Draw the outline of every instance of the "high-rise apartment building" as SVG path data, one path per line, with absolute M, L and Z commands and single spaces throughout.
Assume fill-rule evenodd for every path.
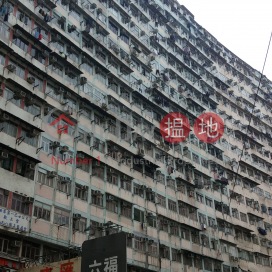
M 194 20 L 194 16 L 183 6 L 175 1 L 143 0 L 37 0 L 0 0 L 0 81 L 1 85 L 0 108 L 0 262 L 1 271 L 15 271 L 22 266 L 60 260 L 77 255 L 83 241 L 121 231 L 127 231 L 129 272 L 161 271 L 212 272 L 271 271 L 272 237 L 271 229 L 272 193 L 270 185 L 272 181 L 271 82 L 226 48 Z M 191 131 L 186 141 L 176 144 L 165 141 L 160 134 L 160 121 L 168 112 L 178 112 L 190 119 Z M 224 120 L 225 130 L 221 139 L 214 143 L 201 142 L 192 129 L 195 121 L 202 112 L 214 112 Z

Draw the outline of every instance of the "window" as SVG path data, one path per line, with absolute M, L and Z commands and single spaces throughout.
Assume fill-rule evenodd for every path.
M 244 213 L 240 212 L 240 217 L 241 221 L 246 222 L 247 222 L 247 215 Z
M 25 110 L 35 116 L 38 116 L 41 112 L 41 107 L 39 105 L 33 104 L 31 105 L 29 105 L 25 106 Z
M 33 216 L 39 218 L 39 219 L 43 219 L 47 221 L 50 221 L 50 217 L 51 207 L 48 205 L 38 202 L 36 202 L 34 208 L 34 212 Z
M 173 223 L 175 222 L 171 223 L 170 224 L 170 231 L 171 235 L 179 236 L 179 225 L 178 227 L 177 223 Z
M 30 53 L 32 57 L 39 61 L 40 63 L 45 64 L 45 57 L 41 50 L 38 49 L 33 46 L 32 45 L 31 52 L 32 53 Z
M 25 143 L 26 143 L 32 146 L 36 147 L 37 145 L 38 140 L 36 136 L 32 135 L 31 136 L 31 132 L 27 131 L 26 130 L 22 128 L 21 133 L 21 135 L 19 136 L 23 137 Z
M 17 161 L 15 173 L 22 176 L 26 177 L 33 180 L 34 178 L 34 170 L 30 169 L 30 165 L 32 167 L 35 165 L 32 165 L 28 162 L 24 161 L 22 157 L 17 156 Z
M 82 69 L 83 69 L 91 75 L 93 74 L 93 68 L 91 64 L 85 63 L 81 65 Z
M 118 213 L 118 203 L 117 199 L 114 196 L 108 195 L 106 197 L 106 209 L 112 212 L 117 213 Z
M 107 175 L 108 178 L 107 179 L 108 182 L 114 185 L 118 186 L 118 176 L 119 175 L 108 172 Z
M 204 199 L 203 195 L 202 195 L 198 193 L 196 193 L 196 200 L 201 203 L 204 203 Z
M 118 35 L 118 27 L 116 26 L 111 22 L 109 22 L 109 29 L 112 31 L 117 35 Z
M 0 53 L 0 65 L 4 66 L 5 62 L 5 55 L 4 55 Z
M 150 244 L 152 243 L 148 243 L 148 253 L 152 256 L 156 256 L 158 255 L 157 250 L 158 247 L 157 243 L 152 242 L 154 243 Z
M 55 207 L 54 212 L 54 219 L 53 223 L 58 225 L 61 226 L 68 226 L 69 224 L 69 212 L 67 211 L 65 211 Z
M 214 218 L 208 217 L 208 226 L 211 227 L 215 227 L 216 225 L 216 220 Z
M 122 215 L 128 218 L 132 218 L 132 205 L 130 203 L 123 201 L 121 203 L 121 215 Z
M 166 198 L 164 196 L 157 194 L 157 203 L 162 206 L 165 207 L 166 207 Z
M 0 237 L 0 252 L 5 253 L 9 253 L 9 247 L 8 249 L 9 240 L 7 239 L 3 239 L 5 238 Z
M 9 157 L 5 159 L 2 159 L 0 162 L 0 166 L 4 169 L 8 170 L 9 171 L 13 171 L 14 158 L 15 157 L 10 154 L 9 155 L 9 156 Z
M 103 207 L 103 194 L 102 196 L 101 192 L 93 190 L 92 191 L 92 204 L 102 207 Z
M 205 197 L 205 199 L 206 205 L 212 208 L 213 207 L 213 203 L 212 199 L 211 199 L 207 197 Z
M 80 185 L 76 183 L 75 192 L 75 198 L 82 199 L 80 200 L 87 201 L 88 197 L 88 187 L 83 185 Z
M 140 222 L 144 222 L 144 211 L 142 211 L 136 208 L 134 208 L 134 215 L 133 219 L 136 221 Z
M 7 202 L 9 191 L 8 191 L 4 189 L 0 189 L 0 206 L 3 207 L 7 207 Z
M 142 187 L 141 189 L 141 185 L 134 183 L 133 192 L 134 194 L 139 196 L 143 198 L 144 197 L 144 193 Z
M 22 251 L 22 257 L 34 260 L 35 260 L 38 258 L 36 257 L 40 255 L 40 246 L 37 244 L 30 243 L 28 242 L 29 243 L 24 242 L 23 244 Z
M 179 254 L 177 249 L 173 249 L 172 247 L 172 261 L 181 262 L 181 254 Z
M 50 144 L 53 142 L 48 139 L 44 137 L 42 137 L 42 150 L 47 153 L 52 153 L 52 149 L 50 145 Z
M 66 195 L 70 195 L 71 184 L 70 180 L 61 176 L 58 176 L 57 183 L 57 190 L 60 190 L 58 191 L 68 194 Z
M 101 82 L 106 85 L 106 81 L 107 77 L 106 77 L 105 73 L 104 73 L 100 71 L 96 71 L 97 77 L 97 79 Z
M 80 232 L 85 232 L 87 220 L 87 219 L 82 217 L 78 219 L 74 219 L 73 222 L 73 229 Z
M 129 37 L 127 35 L 123 34 L 120 35 L 121 41 L 122 39 L 125 43 L 129 44 Z
M 13 43 L 25 52 L 27 53 L 28 49 L 28 42 L 23 40 L 22 38 L 19 38 L 15 36 L 13 38 Z
M 13 193 L 12 202 L 12 204 L 11 209 L 18 212 L 29 215 L 29 204 L 24 201 L 25 200 L 23 196 Z
M 172 211 L 177 212 L 177 206 L 176 202 L 172 201 L 173 200 L 168 199 L 168 209 Z
M 143 239 L 141 237 L 135 236 L 134 239 L 134 249 L 140 251 L 145 251 L 145 243 Z
M 121 188 L 127 191 L 131 192 L 131 181 L 126 178 L 122 178 L 121 176 Z
M 46 173 L 39 171 L 38 170 L 37 181 L 37 182 L 42 184 L 45 185 L 50 186 L 48 187 L 53 187 L 53 178 L 49 178 Z
M 199 213 L 198 215 L 199 219 L 199 221 L 201 224 L 205 224 L 206 225 L 207 224 L 206 220 L 206 216 L 203 214 Z
M 7 121 L 8 122 L 2 122 L 1 125 L 0 125 L 3 132 L 13 137 L 16 137 L 17 135 L 17 125 L 11 122 Z

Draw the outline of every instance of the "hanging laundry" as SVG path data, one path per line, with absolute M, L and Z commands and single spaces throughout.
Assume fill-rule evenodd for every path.
M 45 22 L 49 22 L 50 18 L 48 14 L 45 14 L 44 16 L 44 20 Z
M 28 17 L 26 15 L 24 18 L 24 24 L 27 25 L 28 23 Z
M 4 17 L 4 22 L 7 22 L 8 21 L 9 13 L 6 13 Z
M 7 12 L 7 7 L 5 3 L 4 5 L 0 7 L 0 16 L 5 16 L 5 15 Z
M 42 40 L 43 37 L 41 33 L 40 33 L 38 37 L 38 40 Z
M 41 34 L 36 30 L 34 34 L 35 38 L 39 39 L 37 38 L 39 38 L 39 34 Z

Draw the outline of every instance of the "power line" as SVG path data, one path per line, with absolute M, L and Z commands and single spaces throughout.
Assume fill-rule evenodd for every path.
M 263 76 L 265 66 L 270 47 L 272 36 L 272 32 L 271 32 L 269 41 L 268 45 L 264 62 L 261 74 L 258 85 L 256 93 L 254 97 L 253 109 L 255 108 L 256 105 L 258 92 L 260 91 L 260 87 Z M 235 177 L 233 188 L 233 190 L 236 184 L 238 174 L 240 166 L 240 162 L 243 155 L 244 155 L 245 145 L 245 139 L 243 142 L 243 146 L 242 151 L 240 155 L 236 172 Z M 250 115 L 249 122 L 247 126 L 246 133 L 247 134 L 249 130 L 249 127 L 252 121 L 253 117 L 253 110 L 252 111 Z

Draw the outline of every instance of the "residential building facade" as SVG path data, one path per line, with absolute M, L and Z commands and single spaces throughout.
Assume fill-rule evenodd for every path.
M 186 8 L 175 1 L 143 0 L 56 0 L 2 0 L 0 10 L 0 186 L 0 266 L 3 271 L 14 271 L 37 263 L 43 264 L 78 256 L 83 241 L 121 231 L 127 232 L 128 271 L 216 272 L 271 271 L 272 237 L 271 230 L 272 200 L 271 195 L 272 169 L 271 104 L 271 82 L 230 51 L 194 20 L 194 16 Z M 167 142 L 160 133 L 160 120 L 170 112 L 179 112 L 189 119 L 191 132 L 185 141 L 175 144 Z M 195 121 L 204 112 L 214 112 L 224 120 L 224 135 L 214 143 L 201 142 L 193 129 Z

